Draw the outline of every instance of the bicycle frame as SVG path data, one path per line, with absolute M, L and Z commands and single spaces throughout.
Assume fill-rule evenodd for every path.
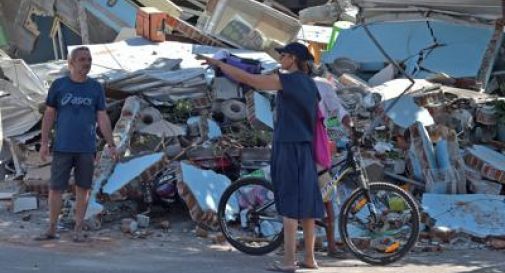
M 332 179 L 332 184 L 336 186 L 337 185 L 342 182 L 344 178 L 350 175 L 354 174 L 357 178 L 356 184 L 359 189 L 363 189 L 365 191 L 364 196 L 368 199 L 367 206 L 374 220 L 377 220 L 377 211 L 371 197 L 370 192 L 369 182 L 367 178 L 364 174 L 360 164 L 355 155 L 353 149 L 354 145 L 348 144 L 346 146 L 347 155 L 346 158 L 332 165 L 331 169 L 343 164 L 343 166 L 339 168 L 337 177 Z
M 347 150 L 347 154 L 346 158 L 341 160 L 330 167 L 330 169 L 337 167 L 339 167 L 338 174 L 337 176 L 333 178 L 331 183 L 336 186 L 343 181 L 343 179 L 350 175 L 356 175 L 358 179 L 356 180 L 357 187 L 365 191 L 365 195 L 369 202 L 367 202 L 371 215 L 375 218 L 377 217 L 376 209 L 375 208 L 373 202 L 371 202 L 371 196 L 369 191 L 369 187 L 368 180 L 363 173 L 361 167 L 358 162 L 355 156 L 351 145 L 347 145 L 346 150 Z M 255 210 L 256 216 L 260 219 L 266 220 L 272 218 L 268 217 L 262 216 L 262 212 L 266 210 L 276 203 L 273 199 L 272 201 L 266 203 L 262 206 L 256 209 Z M 316 224 L 323 227 L 327 227 L 325 223 L 320 221 L 316 221 Z

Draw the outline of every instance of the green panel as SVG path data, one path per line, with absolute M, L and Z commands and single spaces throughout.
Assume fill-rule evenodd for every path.
M 7 36 L 6 36 L 4 31 L 2 25 L 0 25 L 0 47 L 7 45 L 8 39 L 7 41 Z

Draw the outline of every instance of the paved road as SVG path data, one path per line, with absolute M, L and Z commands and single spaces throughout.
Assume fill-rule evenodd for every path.
M 0 244 L 0 273 L 36 272 L 51 273 L 62 273 L 101 272 L 105 273 L 146 272 L 237 273 L 247 273 L 268 272 L 263 269 L 267 264 L 279 258 L 275 253 L 267 256 L 256 257 L 245 255 L 234 250 L 227 246 L 213 245 L 203 239 L 185 240 L 181 238 L 172 238 L 156 244 L 135 240 L 131 243 L 118 245 L 111 243 L 94 244 L 90 243 L 80 246 L 64 240 L 57 243 L 49 243 L 37 245 L 24 245 Z M 413 254 L 408 258 L 392 266 L 380 267 L 373 267 L 355 260 L 333 260 L 320 255 L 318 259 L 321 266 L 319 270 L 299 270 L 299 272 L 310 272 L 381 273 L 454 273 L 458 272 L 487 273 L 505 272 L 505 252 L 485 250 L 465 250 L 463 251 L 446 251 L 439 253 L 431 253 Z

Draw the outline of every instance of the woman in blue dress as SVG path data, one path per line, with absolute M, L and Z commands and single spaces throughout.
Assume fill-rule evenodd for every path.
M 304 233 L 304 240 L 305 250 L 304 259 L 298 266 L 313 268 L 318 268 L 314 255 L 315 233 L 315 219 L 324 217 L 324 207 L 317 181 L 317 174 L 312 144 L 316 118 L 316 109 L 318 102 L 318 90 L 314 81 L 309 75 L 308 61 L 314 59 L 305 45 L 298 43 L 290 43 L 284 47 L 276 49 L 280 56 L 281 69 L 286 73 L 267 75 L 251 74 L 213 58 L 201 57 L 206 63 L 217 67 L 235 80 L 260 90 L 278 90 L 276 98 L 276 122 L 274 130 L 271 163 L 271 174 L 277 210 L 283 218 L 284 230 L 284 257 L 281 263 L 272 264 L 268 269 L 273 271 L 288 272 L 296 272 L 296 233 L 299 220 L 301 221 Z

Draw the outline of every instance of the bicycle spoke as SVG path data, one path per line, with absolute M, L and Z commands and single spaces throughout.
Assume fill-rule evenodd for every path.
M 350 198 L 348 206 L 343 209 L 340 226 L 342 237 L 345 237 L 346 241 L 350 250 L 359 258 L 367 262 L 378 264 L 385 264 L 400 258 L 413 247 L 419 232 L 419 213 L 416 205 L 406 193 L 398 188 L 384 183 L 375 186 L 370 188 L 370 201 L 365 195 L 364 191 L 359 192 Z
M 279 246 L 282 240 L 282 221 L 277 212 L 275 207 L 274 196 L 271 187 L 267 182 L 252 180 L 246 180 L 230 187 L 223 195 L 220 205 L 218 216 L 223 233 L 229 242 L 238 249 L 249 254 L 264 254 Z M 232 209 L 221 209 L 225 207 L 234 208 Z

